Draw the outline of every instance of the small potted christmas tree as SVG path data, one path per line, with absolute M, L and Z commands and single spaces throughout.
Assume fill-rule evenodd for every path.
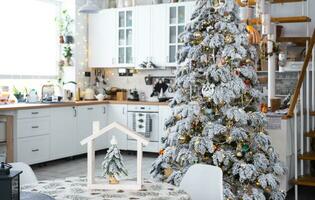
M 104 160 L 102 163 L 103 175 L 104 177 L 108 177 L 109 181 L 109 184 L 118 184 L 119 182 L 118 177 L 122 175 L 128 176 L 128 173 L 123 162 L 123 158 L 121 154 L 120 155 L 120 151 L 117 146 L 117 141 L 114 135 L 111 140 L 111 145 L 104 158 Z

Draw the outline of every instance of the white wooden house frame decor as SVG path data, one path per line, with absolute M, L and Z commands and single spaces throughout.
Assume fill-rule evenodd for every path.
M 142 175 L 142 166 L 143 146 L 147 146 L 149 143 L 149 141 L 143 137 L 143 136 L 116 122 L 114 122 L 102 129 L 100 129 L 100 121 L 93 121 L 93 134 L 90 136 L 84 139 L 80 142 L 82 146 L 87 144 L 87 186 L 89 190 L 120 190 L 118 189 L 127 190 L 137 190 L 141 189 L 143 180 Z M 126 181 L 122 180 L 119 184 L 96 183 L 95 178 L 95 150 L 94 141 L 99 137 L 105 134 L 109 131 L 115 128 L 119 130 L 137 141 L 137 177 L 136 181 Z

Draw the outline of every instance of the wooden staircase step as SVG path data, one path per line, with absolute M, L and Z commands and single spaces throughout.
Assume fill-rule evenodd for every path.
M 315 177 L 308 175 L 303 175 L 305 176 L 301 176 L 297 179 L 293 179 L 291 182 L 292 184 L 304 186 L 310 186 L 315 187 Z
M 279 37 L 278 39 L 277 37 L 277 42 L 290 42 L 296 44 L 298 46 L 305 46 L 307 41 L 311 40 L 310 39 L 310 37 Z
M 307 152 L 305 153 L 304 153 L 298 156 L 299 159 L 302 160 L 315 160 L 315 152 Z
M 291 17 L 274 17 L 270 20 L 274 23 L 297 23 L 310 22 L 311 20 L 312 19 L 306 16 L 293 16 Z M 252 19 L 248 19 L 248 23 L 251 24 L 261 24 L 261 19 L 259 18 L 254 18 Z M 245 22 L 247 21 L 246 19 Z
M 315 138 L 315 131 L 309 131 L 311 132 L 306 132 L 305 135 L 307 137 Z
M 273 4 L 277 4 L 290 3 L 303 2 L 306 0 L 274 0 L 270 2 Z M 256 0 L 249 0 L 248 3 L 249 1 L 249 5 L 254 6 L 256 4 Z M 241 6 L 243 7 L 246 6 L 245 4 L 241 3 L 241 0 L 237 0 L 237 3 Z

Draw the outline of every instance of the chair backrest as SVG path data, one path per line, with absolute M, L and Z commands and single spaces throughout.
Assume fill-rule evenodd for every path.
M 24 163 L 20 162 L 15 162 L 17 163 L 11 163 L 9 164 L 13 167 L 12 168 L 11 170 L 15 170 L 22 171 L 24 172 L 20 175 L 20 183 L 21 185 L 30 184 L 34 184 L 38 183 L 37 177 L 36 176 L 30 166 Z
M 223 200 L 223 179 L 222 170 L 218 167 L 209 165 L 201 164 L 195 164 L 190 167 L 187 171 L 182 180 L 179 187 L 189 194 L 192 200 Z

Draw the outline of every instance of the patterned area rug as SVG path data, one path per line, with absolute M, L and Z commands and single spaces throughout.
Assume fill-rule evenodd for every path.
M 188 194 L 184 191 L 174 186 L 168 184 L 157 182 L 152 182 L 144 179 L 143 189 L 137 191 L 111 190 L 104 190 L 94 191 L 91 193 L 87 190 L 86 177 L 71 177 L 67 178 L 58 180 L 41 181 L 35 185 L 28 185 L 22 186 L 22 191 L 27 192 L 37 192 L 48 195 L 58 200 L 189 200 L 191 199 Z M 100 181 L 100 178 L 96 178 L 96 181 Z

